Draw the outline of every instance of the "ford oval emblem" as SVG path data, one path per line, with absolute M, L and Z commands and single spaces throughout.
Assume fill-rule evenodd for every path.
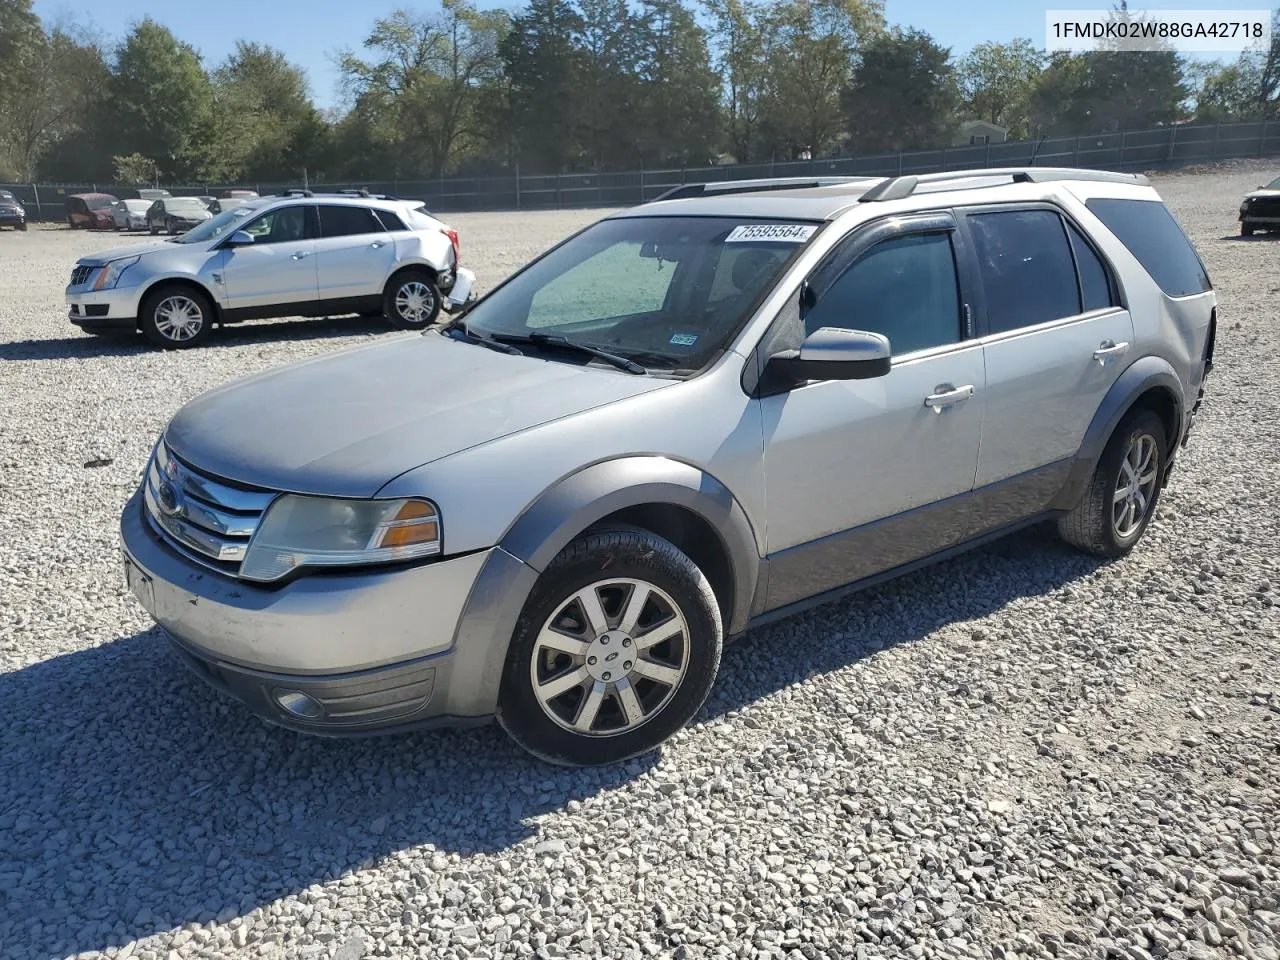
M 173 483 L 166 479 L 161 482 L 157 492 L 157 497 L 160 508 L 166 515 L 174 516 L 182 512 L 183 502 L 183 497 L 179 488 Z

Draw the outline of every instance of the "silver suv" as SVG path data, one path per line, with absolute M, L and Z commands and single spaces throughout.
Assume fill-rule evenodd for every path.
M 299 189 L 283 196 L 244 200 L 170 241 L 114 248 L 83 257 L 76 263 L 66 294 L 70 321 L 90 333 L 140 329 L 155 345 L 172 348 L 195 347 L 208 337 L 214 324 L 281 316 L 383 315 L 400 329 L 424 328 L 435 322 L 440 312 L 467 301 L 475 275 L 458 267 L 458 235 L 451 227 L 428 214 L 421 202 L 354 194 L 317 195 Z
M 345 735 L 496 718 L 523 747 L 557 763 L 602 764 L 651 750 L 696 715 L 715 678 L 724 642 L 758 624 L 917 567 L 1038 520 L 1055 519 L 1066 541 L 1100 556 L 1122 556 L 1140 540 L 1192 423 L 1213 353 L 1216 298 L 1198 255 L 1154 190 L 1140 177 L 1075 170 L 1031 169 L 899 178 L 699 185 L 601 220 L 546 252 L 443 327 L 277 369 L 197 397 L 169 422 L 122 520 L 128 583 L 196 672 L 276 723 L 311 732 Z

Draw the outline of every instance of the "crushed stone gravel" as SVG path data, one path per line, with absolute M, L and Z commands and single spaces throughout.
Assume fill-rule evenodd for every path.
M 607 770 L 554 770 L 521 753 L 495 727 L 348 742 L 308 738 L 270 727 L 188 675 L 123 587 L 115 524 L 161 425 L 188 399 L 217 383 L 391 332 L 370 320 L 270 321 L 219 331 L 203 349 L 176 354 L 83 335 L 66 323 L 61 291 L 77 255 L 128 240 L 55 228 L 0 234 L 0 767 L 0 957 L 196 958 L 529 957 L 693 958 L 1230 957 L 1280 960 L 1280 475 L 1280 238 L 1239 239 L 1235 216 L 1241 194 L 1276 174 L 1264 164 L 1236 164 L 1213 171 L 1161 176 L 1155 181 L 1205 257 L 1221 298 L 1217 358 L 1206 405 L 1145 540 L 1127 560 L 1107 564 L 1075 554 L 1039 529 L 754 633 L 726 651 L 720 679 L 701 717 L 656 756 Z M 487 286 L 600 211 L 454 215 L 466 263 Z

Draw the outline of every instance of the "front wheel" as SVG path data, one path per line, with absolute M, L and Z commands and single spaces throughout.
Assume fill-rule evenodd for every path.
M 625 529 L 586 534 L 573 542 L 548 566 L 531 591 L 513 635 L 503 673 L 497 715 L 502 727 L 526 750 L 550 762 L 567 765 L 599 765 L 617 762 L 655 749 L 690 720 L 704 703 L 717 674 L 723 642 L 723 628 L 717 601 L 703 572 L 672 543 L 645 530 Z
M 441 295 L 431 274 L 424 270 L 407 270 L 391 278 L 384 291 L 383 314 L 392 325 L 401 329 L 424 329 L 436 321 L 441 309 Z
M 167 349 L 179 349 L 197 346 L 209 337 L 213 323 L 213 305 L 205 295 L 190 287 L 168 286 L 149 294 L 142 305 L 140 323 L 142 331 L 153 344 Z
M 1242 223 L 1240 232 L 1242 236 L 1248 237 L 1254 235 L 1254 227 L 1246 225 Z
M 1127 554 L 1143 535 L 1155 511 L 1167 458 L 1167 438 L 1164 425 L 1159 416 L 1146 408 L 1128 414 L 1113 434 L 1097 466 L 1084 497 L 1074 510 L 1059 519 L 1058 528 L 1063 540 L 1087 552 L 1104 557 L 1118 557 Z

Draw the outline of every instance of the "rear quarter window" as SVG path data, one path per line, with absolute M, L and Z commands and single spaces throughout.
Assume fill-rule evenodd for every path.
M 1086 205 L 1129 250 L 1167 296 L 1178 297 L 1196 295 L 1212 289 L 1209 278 L 1195 249 L 1167 207 L 1160 201 L 1100 198 L 1086 200 Z

